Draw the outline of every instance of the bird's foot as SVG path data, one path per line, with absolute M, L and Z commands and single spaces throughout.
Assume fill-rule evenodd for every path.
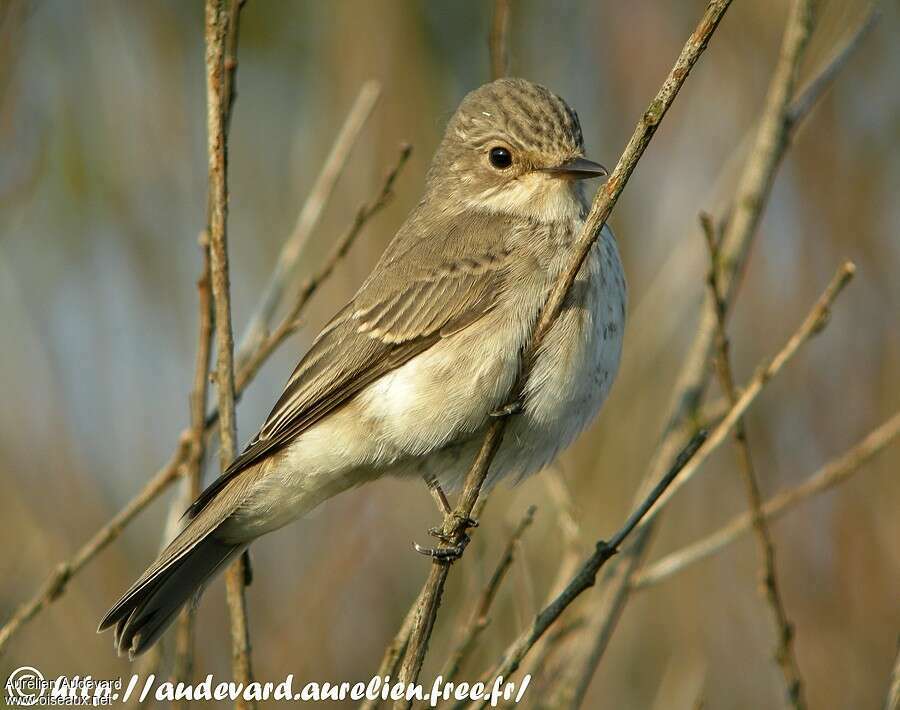
M 478 521 L 472 518 L 466 518 L 459 521 L 460 525 L 456 534 L 447 534 L 442 527 L 433 527 L 428 530 L 429 535 L 437 539 L 442 544 L 434 547 L 424 547 L 414 542 L 414 548 L 419 553 L 439 561 L 453 562 L 461 557 L 470 540 L 466 530 L 478 526 Z
M 520 413 L 523 408 L 521 401 L 517 400 L 506 404 L 490 413 L 490 416 L 496 418 L 501 418 Z

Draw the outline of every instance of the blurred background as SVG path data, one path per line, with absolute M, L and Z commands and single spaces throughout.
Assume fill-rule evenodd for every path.
M 0 1 L 0 312 L 4 333 L 0 355 L 0 516 L 5 521 L 0 559 L 0 616 L 4 622 L 54 568 L 125 504 L 168 458 L 187 418 L 196 339 L 197 234 L 205 225 L 206 157 L 202 3 L 154 2 Z M 299 279 L 319 265 L 359 204 L 373 196 L 403 139 L 415 146 L 390 207 L 376 217 L 305 313 L 305 326 L 269 360 L 237 408 L 240 441 L 253 435 L 312 335 L 351 296 L 420 194 L 424 173 L 447 119 L 465 93 L 487 80 L 491 3 L 400 0 L 278 3 L 250 0 L 242 12 L 235 107 L 230 140 L 230 243 L 235 331 L 241 333 L 343 119 L 365 79 L 376 78 L 384 88 L 305 255 Z M 900 42 L 900 6 L 892 3 L 803 127 L 778 176 L 730 328 L 736 375 L 741 382 L 792 333 L 843 258 L 857 262 L 857 278 L 838 302 L 829 325 L 766 390 L 746 421 L 765 497 L 798 483 L 894 413 L 900 403 Z M 586 545 L 620 526 L 659 435 L 674 378 L 696 325 L 707 255 L 697 224 L 698 210 L 724 213 L 775 62 L 787 11 L 784 0 L 736 1 L 661 128 L 611 217 L 630 283 L 630 312 L 622 372 L 600 417 L 559 462 Z M 248 593 L 255 671 L 260 680 L 368 680 L 427 574 L 428 561 L 411 550 L 437 518 L 425 487 L 388 479 L 344 495 L 254 546 L 255 581 Z M 782 583 L 811 707 L 878 708 L 884 697 L 900 634 L 900 446 L 894 444 L 846 484 L 799 507 L 773 526 Z M 710 709 L 779 707 L 782 695 L 769 612 L 757 593 L 757 547 L 749 536 L 724 552 L 633 598 L 591 687 L 585 707 L 683 707 L 661 688 L 673 678 L 689 680 Z M 510 29 L 511 71 L 549 86 L 579 111 L 589 155 L 611 167 L 704 8 L 704 2 L 513 2 Z M 539 508 L 464 680 L 476 680 L 536 611 L 554 577 L 563 539 L 545 475 L 495 492 L 463 562 L 454 568 L 423 677 L 430 680 L 447 654 L 459 614 L 467 614 L 515 523 L 532 502 Z M 0 675 L 28 663 L 44 673 L 112 677 L 132 672 L 95 628 L 100 616 L 157 552 L 172 492 L 157 501 L 75 579 L 61 599 L 19 632 L 0 661 Z M 725 445 L 673 502 L 656 537 L 650 560 L 698 538 L 746 506 L 733 449 Z M 230 653 L 223 583 L 210 587 L 198 613 L 197 672 L 228 679 Z M 802 76 L 813 72 L 863 16 L 866 2 L 825 1 Z

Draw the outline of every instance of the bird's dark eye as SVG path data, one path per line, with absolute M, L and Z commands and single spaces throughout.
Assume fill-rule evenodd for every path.
M 505 148 L 497 146 L 491 149 L 489 153 L 489 161 L 493 167 L 502 170 L 512 166 L 512 154 Z

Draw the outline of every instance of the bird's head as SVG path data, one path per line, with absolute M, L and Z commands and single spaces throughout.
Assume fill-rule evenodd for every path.
M 442 142 L 436 153 L 428 174 L 429 196 L 433 199 L 450 201 L 463 209 L 475 209 L 527 216 L 544 221 L 572 218 L 585 209 L 580 181 L 586 178 L 602 177 L 608 174 L 603 166 L 585 158 L 582 132 L 577 115 L 563 100 L 544 87 L 522 79 L 505 78 L 482 86 L 467 95 L 449 122 Z

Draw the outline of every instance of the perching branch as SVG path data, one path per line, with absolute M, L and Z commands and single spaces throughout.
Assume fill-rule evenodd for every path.
M 534 355 L 560 310 L 566 295 L 637 163 L 695 63 L 699 58 L 732 0 L 715 0 L 710 2 L 698 26 L 688 40 L 670 73 L 638 124 L 609 180 L 599 190 L 573 248 L 570 261 L 550 293 L 536 325 L 527 351 L 523 354 L 519 377 L 511 393 L 511 404 L 519 399 L 522 385 L 527 379 Z M 450 563 L 435 559 L 420 602 L 419 610 L 400 675 L 402 682 L 411 683 L 417 680 L 424 659 Z M 498 418 L 490 424 L 482 446 L 468 475 L 454 512 L 445 518 L 442 532 L 450 540 L 460 542 L 492 460 L 501 442 L 507 419 Z M 408 708 L 407 701 L 398 701 L 394 708 Z
M 733 306 L 739 282 L 777 171 L 797 123 L 789 118 L 799 68 L 813 25 L 812 0 L 793 0 L 778 60 L 768 91 L 754 146 L 748 156 L 733 199 L 733 209 L 720 245 L 721 259 L 727 266 L 720 274 L 722 292 L 729 311 Z M 638 531 L 628 551 L 617 559 L 605 576 L 602 592 L 593 600 L 589 614 L 590 622 L 581 635 L 582 645 L 561 674 L 549 704 L 576 707 L 582 703 L 590 681 L 630 597 L 628 581 L 641 563 L 652 536 L 652 524 Z M 702 401 L 710 375 L 709 363 L 715 336 L 717 318 L 708 295 L 703 306 L 700 322 L 675 386 L 663 434 L 636 496 L 639 500 L 646 489 L 657 481 L 682 446 L 684 423 L 693 419 Z
M 762 511 L 767 521 L 775 520 L 804 501 L 843 483 L 861 470 L 868 461 L 900 436 L 900 411 L 866 436 L 863 440 L 839 457 L 827 463 L 804 482 L 773 497 L 762 506 Z M 735 516 L 719 529 L 698 541 L 665 556 L 637 572 L 631 580 L 631 589 L 640 590 L 658 584 L 697 562 L 719 552 L 752 529 L 752 516 L 746 512 Z
M 762 497 L 751 454 L 744 419 L 740 418 L 735 422 L 734 437 L 740 469 L 760 555 L 759 575 L 762 588 L 777 629 L 777 640 L 775 657 L 783 675 L 790 705 L 797 710 L 807 707 L 799 666 L 793 646 L 794 632 L 782 598 L 776 568 L 774 543 L 762 510 Z M 727 308 L 720 290 L 719 281 L 720 258 L 718 240 L 712 218 L 706 214 L 701 214 L 701 221 L 710 258 L 710 266 L 707 280 L 710 294 L 717 315 L 715 364 L 722 390 L 733 408 L 737 404 L 738 396 L 731 365 L 730 346 L 725 321 Z
M 229 69 L 225 65 L 227 36 L 237 21 L 238 2 L 233 1 L 229 7 L 224 0 L 206 0 L 206 47 L 209 219 L 208 225 L 211 281 L 215 331 L 216 355 L 215 378 L 219 410 L 220 468 L 224 472 L 235 457 L 237 445 L 235 406 L 234 347 L 231 317 L 229 267 L 227 247 L 228 188 L 227 183 L 227 136 L 226 125 L 232 96 L 224 94 Z M 252 683 L 252 665 L 245 595 L 246 560 L 242 557 L 230 566 L 226 573 L 226 591 L 231 623 L 232 653 L 232 669 L 234 680 L 245 685 Z M 234 706 L 240 710 L 255 708 L 255 703 L 239 697 Z

